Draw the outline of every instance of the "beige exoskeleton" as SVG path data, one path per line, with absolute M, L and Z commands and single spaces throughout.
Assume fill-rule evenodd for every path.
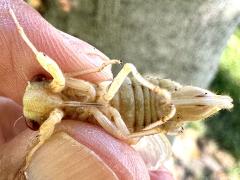
M 170 80 L 163 79 L 143 78 L 138 72 L 133 64 L 126 63 L 121 70 L 111 83 L 107 82 L 102 82 L 98 84 L 94 84 L 80 79 L 72 78 L 75 76 L 98 72 L 107 66 L 113 64 L 120 64 L 119 60 L 107 60 L 99 67 L 79 72 L 69 73 L 64 74 L 54 60 L 43 53 L 38 51 L 25 34 L 16 17 L 13 11 L 10 8 L 10 13 L 17 27 L 19 34 L 34 53 L 39 64 L 54 77 L 52 81 L 30 82 L 26 89 L 23 100 L 23 109 L 25 117 L 40 124 L 39 134 L 37 143 L 27 155 L 25 164 L 22 170 L 25 172 L 29 165 L 34 154 L 54 132 L 55 125 L 61 121 L 66 116 L 74 119 L 78 119 L 84 121 L 94 118 L 100 126 L 113 136 L 130 144 L 136 143 L 135 138 L 161 133 L 173 132 L 181 126 L 183 122 L 194 120 L 203 119 L 224 108 L 232 108 L 232 99 L 227 96 L 220 96 L 200 88 L 189 86 L 183 86 Z M 133 74 L 134 79 L 127 79 L 129 73 Z M 151 139 L 155 141 L 156 137 Z M 155 150 L 158 151 L 158 146 Z

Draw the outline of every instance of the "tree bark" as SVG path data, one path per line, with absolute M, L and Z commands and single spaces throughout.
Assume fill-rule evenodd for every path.
M 239 0 L 196 0 L 192 1 L 184 0 L 153 0 L 149 1 L 139 0 L 72 0 L 56 1 L 43 1 L 45 6 L 45 10 L 43 14 L 49 21 L 57 27 L 92 44 L 102 51 L 110 57 L 120 59 L 126 62 L 130 62 L 134 63 L 140 72 L 147 74 L 154 74 L 158 76 L 178 81 L 182 83 L 206 87 L 210 82 L 216 73 L 221 54 L 230 36 L 233 32 L 240 19 L 240 4 Z M 69 9 L 65 10 L 62 2 L 69 3 Z

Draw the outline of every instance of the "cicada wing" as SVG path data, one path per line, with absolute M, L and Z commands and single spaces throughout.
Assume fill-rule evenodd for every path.
M 171 145 L 168 139 L 165 135 L 161 134 L 154 134 L 156 135 L 145 136 L 141 138 L 137 144 L 133 145 L 132 145 L 135 150 L 139 152 L 143 159 L 146 165 L 149 170 L 156 170 L 160 168 L 165 161 L 171 157 L 172 153 Z
M 85 102 L 71 101 L 67 101 L 63 102 L 62 106 L 77 107 L 102 107 L 105 105 L 98 103 L 93 103 L 89 102 L 91 103 Z

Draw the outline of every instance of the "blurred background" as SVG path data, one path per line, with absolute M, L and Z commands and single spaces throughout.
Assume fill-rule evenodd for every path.
M 230 95 L 234 100 L 234 108 L 230 111 L 223 111 L 205 121 L 189 123 L 183 134 L 177 136 L 173 142 L 174 158 L 165 164 L 174 175 L 176 179 L 240 179 L 240 25 L 240 0 L 196 0 L 192 1 L 184 0 L 154 0 L 148 1 L 140 0 L 136 1 L 132 0 L 27 0 L 27 2 L 37 10 L 54 26 L 93 45 L 110 57 L 120 59 L 126 62 L 131 62 L 135 64 L 141 73 L 172 79 L 186 85 L 193 85 L 208 88 L 217 93 Z M 115 73 L 119 70 L 114 68 Z

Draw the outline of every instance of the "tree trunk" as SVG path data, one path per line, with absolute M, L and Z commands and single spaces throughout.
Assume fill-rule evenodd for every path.
M 221 53 L 226 44 L 227 40 L 234 30 L 240 19 L 240 5 L 239 0 L 196 0 L 192 1 L 184 0 L 153 0 L 149 1 L 139 0 L 66 0 L 64 1 L 57 0 L 53 1 L 45 1 L 45 7 L 44 16 L 53 24 L 57 27 L 92 44 L 102 51 L 110 57 L 120 59 L 126 62 L 131 62 L 135 64 L 141 73 L 152 74 L 178 81 L 182 83 L 196 85 L 202 87 L 206 87 L 214 76 L 217 69 Z

